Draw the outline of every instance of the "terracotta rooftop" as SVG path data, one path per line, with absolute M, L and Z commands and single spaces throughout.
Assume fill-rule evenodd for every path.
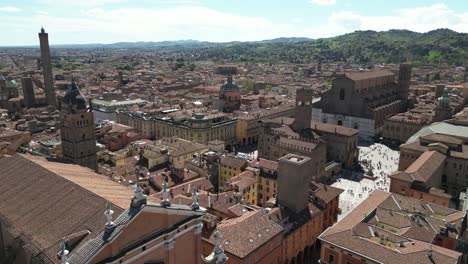
M 322 132 L 347 136 L 352 136 L 358 134 L 359 130 L 342 126 L 327 123 L 311 122 L 311 126 L 310 127 L 314 130 L 318 130 L 316 131 Z
M 383 77 L 391 76 L 395 76 L 396 75 L 392 72 L 384 70 L 385 71 L 368 71 L 358 72 L 346 73 L 345 76 L 352 80 L 357 81 L 368 79 Z
M 241 168 L 247 164 L 247 161 L 243 159 L 231 156 L 225 156 L 221 158 L 221 165 L 226 166 L 233 167 L 231 168 L 239 169 Z
M 96 178 L 91 176 L 81 175 L 79 171 L 74 173 L 78 178 L 71 178 L 61 175 L 18 154 L 13 156 L 0 158 L 0 217 L 3 227 L 16 238 L 22 242 L 22 247 L 45 263 L 56 263 L 59 244 L 64 237 L 77 239 L 71 246 L 78 246 L 99 234 L 105 227 L 106 220 L 103 214 L 108 200 L 104 197 L 113 198 L 110 194 L 100 195 L 94 192 L 107 189 L 95 189 L 91 187 L 86 188 L 81 180 L 85 178 Z M 114 211 L 117 216 L 123 212 L 120 199 L 111 199 Z M 130 204 L 130 196 L 126 196 L 125 206 Z M 112 185 L 112 180 L 106 181 Z
M 461 212 L 415 199 L 385 192 L 376 190 L 371 193 L 369 197 L 334 226 L 322 233 L 320 239 L 337 247 L 354 252 L 380 263 L 419 263 L 423 264 L 448 263 L 457 263 L 461 253 L 432 244 L 432 258 L 427 257 L 429 246 L 436 234 L 440 233 L 439 227 L 451 226 L 457 229 L 457 233 L 464 232 L 460 229 L 466 228 L 461 223 L 465 215 Z
M 278 168 L 278 163 L 279 162 L 266 159 L 260 158 L 256 160 L 255 160 L 250 163 L 250 167 L 251 166 L 255 168 L 264 168 L 271 171 L 276 171 Z
M 437 151 L 426 151 L 404 171 L 411 176 L 415 181 L 425 182 L 429 180 L 432 175 L 433 177 L 439 167 L 445 162 L 446 156 Z
M 456 138 L 452 136 L 441 134 L 429 134 L 427 135 L 423 135 L 419 138 L 422 139 L 436 142 L 449 143 L 447 144 L 459 145 L 463 144 L 463 140 Z
M 283 232 L 283 228 L 274 221 L 270 219 L 268 213 L 262 210 L 257 211 L 253 211 L 246 213 L 239 217 L 222 221 L 217 225 L 217 229 L 220 233 L 222 238 L 222 245 L 225 251 L 230 253 L 240 258 L 244 258 L 276 236 Z M 212 234 L 208 239 L 209 242 L 214 245 L 214 238 Z
M 317 185 L 318 189 L 314 193 L 315 196 L 323 201 L 328 204 L 331 201 L 340 195 L 345 190 L 326 185 L 325 185 L 321 183 L 314 182 L 310 184 Z
M 88 168 L 77 165 L 54 162 L 47 161 L 45 158 L 31 155 L 21 155 L 25 158 L 33 162 L 39 166 L 56 174 L 103 198 L 117 205 L 122 208 L 128 208 L 130 205 L 130 198 L 133 197 L 133 189 L 129 187 L 120 184 L 111 180 L 109 177 L 99 174 Z

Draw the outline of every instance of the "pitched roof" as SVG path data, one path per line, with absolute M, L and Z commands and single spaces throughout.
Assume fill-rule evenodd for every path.
M 61 176 L 62 178 L 66 179 L 95 194 L 117 205 L 122 208 L 128 208 L 130 205 L 130 199 L 133 195 L 133 189 L 127 186 L 124 186 L 116 182 L 112 181 L 109 177 L 99 174 L 88 168 L 77 165 L 54 162 L 51 162 L 42 157 L 30 155 L 21 155 L 25 158 L 39 166 L 56 174 Z
M 240 258 L 246 257 L 256 249 L 262 246 L 277 235 L 283 232 L 283 228 L 269 217 L 268 213 L 262 210 L 257 211 L 253 211 L 246 213 L 239 217 L 222 221 L 217 225 L 217 229 L 220 233 L 222 238 L 222 245 L 225 251 Z M 212 244 L 214 244 L 214 237 L 212 233 L 208 240 Z
M 405 173 L 409 174 L 413 179 L 421 182 L 425 182 L 429 180 L 429 177 L 433 176 L 437 169 L 445 162 L 446 156 L 437 151 L 426 151 L 415 161 L 405 170 Z
M 55 263 L 57 259 L 57 254 L 60 249 L 59 244 L 64 237 L 79 233 L 84 238 L 76 243 L 80 244 L 94 237 L 104 229 L 106 220 L 103 214 L 108 200 L 73 181 L 51 171 L 20 155 L 13 156 L 0 158 L 0 207 L 0 220 L 14 237 L 19 239 L 24 243 L 23 247 L 33 255 L 38 257 L 46 263 Z M 120 214 L 124 209 L 114 203 L 113 208 L 116 214 Z M 90 231 L 88 235 L 84 234 L 86 230 Z
M 323 201 L 328 204 L 331 201 L 340 195 L 345 190 L 334 187 L 320 183 L 314 182 L 309 183 L 315 185 L 319 188 L 314 192 L 315 196 Z
M 447 263 L 456 263 L 462 254 L 452 250 L 432 245 L 432 258 L 427 257 L 429 246 L 436 234 L 440 232 L 440 226 L 455 224 L 458 229 L 459 223 L 464 217 L 463 213 L 415 199 L 391 193 L 375 190 L 370 196 L 338 223 L 321 234 L 320 239 L 341 248 L 352 251 L 380 263 L 420 263 L 424 264 Z
M 254 167 L 255 168 L 264 168 L 271 171 L 277 171 L 278 167 L 278 163 L 279 162 L 266 159 L 260 158 L 250 162 L 250 166 Z
M 225 156 L 221 158 L 221 163 L 223 166 L 227 166 L 235 168 L 239 168 L 239 169 L 246 165 L 247 161 L 243 159 L 231 156 Z
M 352 128 L 347 127 L 333 124 L 316 122 L 311 122 L 311 128 L 320 132 L 342 135 L 347 136 L 352 136 L 358 134 L 359 130 Z
M 389 71 L 384 70 L 382 71 L 370 71 L 356 72 L 346 73 L 345 76 L 350 79 L 354 81 L 358 81 L 368 79 L 383 77 L 390 76 L 395 76 L 395 74 L 394 73 Z

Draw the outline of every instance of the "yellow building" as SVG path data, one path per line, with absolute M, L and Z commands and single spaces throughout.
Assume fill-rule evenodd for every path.
M 156 141 L 156 145 L 163 149 L 167 149 L 169 156 L 169 162 L 177 168 L 184 168 L 185 161 L 192 159 L 194 155 L 203 153 L 208 151 L 208 146 L 201 144 L 192 142 L 184 139 L 174 137 L 172 138 L 165 138 Z
M 241 193 L 244 201 L 250 204 L 257 205 L 257 175 L 252 171 L 244 171 L 238 175 L 227 180 L 226 183 L 225 189 L 236 190 Z
M 229 179 L 238 175 L 243 171 L 244 171 L 247 165 L 247 161 L 243 159 L 232 156 L 225 156 L 221 158 L 220 164 L 219 179 L 218 183 L 219 189 L 220 191 L 224 190 L 225 185 L 228 179 Z
M 259 170 L 256 190 L 258 191 L 257 205 L 263 207 L 271 206 L 274 201 L 276 197 L 277 189 L 277 176 L 278 162 L 260 158 L 250 163 L 250 166 Z M 270 203 L 267 201 L 271 200 Z

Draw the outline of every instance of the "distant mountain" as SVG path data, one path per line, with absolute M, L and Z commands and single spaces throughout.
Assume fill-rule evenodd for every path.
M 466 65 L 468 61 L 468 34 L 455 32 L 449 29 L 438 29 L 424 33 L 418 33 L 407 30 L 371 31 L 360 31 L 329 38 L 313 39 L 302 37 L 277 38 L 268 40 L 245 42 L 235 41 L 223 43 L 193 40 L 186 40 L 151 42 L 121 42 L 109 44 L 86 44 L 52 45 L 53 48 L 101 48 L 132 49 L 181 50 L 190 49 L 196 59 L 208 59 L 217 61 L 250 62 L 277 62 L 306 63 L 320 59 L 327 61 L 339 61 L 364 65 L 379 63 L 397 63 L 405 61 L 410 61 L 416 64 L 435 64 Z
M 226 60 L 256 62 L 277 62 L 306 63 L 320 59 L 327 61 L 339 61 L 364 65 L 379 63 L 395 63 L 410 61 L 415 64 L 446 64 L 463 65 L 468 63 L 468 34 L 460 33 L 447 29 L 439 29 L 424 33 L 419 33 L 406 30 L 392 30 L 379 32 L 373 31 L 359 31 L 335 37 L 293 42 L 262 42 L 231 44 L 227 44 L 202 50 L 201 59 Z
M 97 44 L 93 43 L 89 44 L 67 44 L 51 45 L 51 47 L 60 48 L 151 48 L 166 47 L 183 48 L 206 47 L 224 45 L 229 45 L 247 43 L 290 43 L 308 41 L 312 41 L 312 39 L 303 37 L 283 37 L 267 40 L 255 41 L 243 42 L 239 41 L 225 42 L 213 42 L 193 40 L 159 41 L 161 42 L 145 42 L 141 41 L 137 42 L 120 42 L 108 44 Z

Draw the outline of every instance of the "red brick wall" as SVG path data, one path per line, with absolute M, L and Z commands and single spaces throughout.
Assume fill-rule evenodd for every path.
M 347 264 L 349 263 L 352 264 L 365 264 L 365 262 L 360 259 L 350 256 L 349 255 L 344 253 L 345 254 L 341 254 L 341 264 Z M 349 262 L 347 263 L 347 260 Z
M 328 263 L 329 257 L 331 255 L 335 256 L 334 257 L 334 264 L 338 264 L 339 262 L 340 253 L 331 249 L 325 246 L 324 251 L 322 255 L 322 258 L 321 258 L 324 263 Z

